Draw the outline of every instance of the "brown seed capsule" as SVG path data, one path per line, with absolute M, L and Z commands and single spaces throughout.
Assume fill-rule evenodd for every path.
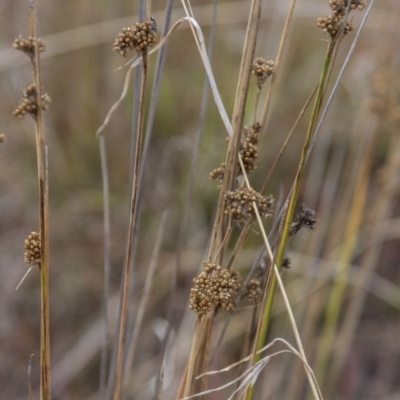
M 127 28 L 123 28 L 115 40 L 113 46 L 113 50 L 119 52 L 122 56 L 126 57 L 128 49 L 132 50 L 135 49 L 139 53 L 145 52 L 156 43 L 156 36 L 153 34 L 157 31 L 154 30 L 155 22 L 154 18 L 149 18 L 151 19 L 143 23 L 136 22 L 133 26 Z
M 39 233 L 35 232 L 31 232 L 30 234 L 24 242 L 24 246 L 25 250 L 24 257 L 25 262 L 32 265 L 40 265 L 41 261 L 41 241 Z

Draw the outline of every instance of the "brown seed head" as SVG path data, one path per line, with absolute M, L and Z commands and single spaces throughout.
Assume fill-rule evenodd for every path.
M 257 303 L 260 301 L 262 293 L 260 280 L 256 279 L 251 279 L 248 283 L 246 289 L 245 295 L 249 301 L 253 303 Z
M 344 16 L 347 8 L 348 2 L 347 0 L 329 0 L 329 4 L 333 12 L 336 14 Z M 366 2 L 365 0 L 352 0 L 350 6 L 350 11 L 355 10 L 361 10 L 361 11 L 365 8 Z
M 36 265 L 40 265 L 41 261 L 41 241 L 39 233 L 35 232 L 31 232 L 30 234 L 24 242 L 25 253 L 24 254 L 24 259 L 27 264 Z
M 259 134 L 261 130 L 261 126 L 259 122 L 256 122 L 250 127 L 245 126 L 243 130 L 244 138 L 241 140 L 239 152 L 241 157 L 247 174 L 251 173 L 251 172 L 257 168 L 256 163 L 258 156 L 258 150 Z M 223 162 L 220 167 L 215 169 L 210 172 L 209 176 L 210 180 L 218 180 L 219 184 L 221 184 L 223 180 L 226 166 Z M 237 165 L 237 174 L 241 175 L 242 173 L 239 162 Z M 229 138 L 226 139 L 229 141 Z
M 251 173 L 251 172 L 257 168 L 256 163 L 258 156 L 258 151 L 259 133 L 261 129 L 261 125 L 257 122 L 250 127 L 244 127 L 245 138 L 241 140 L 241 145 L 239 151 L 247 174 Z M 240 167 L 238 173 L 241 174 Z
M 29 36 L 28 38 L 24 38 L 20 36 L 14 40 L 13 45 L 14 49 L 22 51 L 26 54 L 31 58 L 35 57 L 34 56 L 34 51 L 36 44 L 36 38 L 34 37 Z M 45 50 L 45 42 L 40 39 L 37 39 L 38 48 L 39 52 L 44 52 Z
M 5 134 L 0 134 L 0 143 L 5 143 L 6 142 L 6 138 Z
M 239 188 L 233 191 L 228 191 L 225 196 L 225 209 L 224 213 L 236 221 L 244 221 L 255 217 L 254 202 L 261 216 L 272 216 L 272 208 L 274 201 L 273 196 L 264 196 L 252 188 Z
M 218 306 L 227 310 L 233 310 L 235 303 L 233 298 L 242 285 L 236 272 L 225 269 L 216 264 L 204 263 L 204 271 L 200 273 L 197 277 L 193 279 L 194 286 L 191 290 L 190 297 L 189 308 L 199 315 L 204 315 L 211 310 L 212 306 Z
M 29 114 L 36 119 L 38 106 L 37 103 L 37 93 L 35 85 L 31 83 L 23 92 L 23 101 L 16 109 L 13 113 L 14 117 L 23 118 L 27 114 Z M 42 105 L 42 110 L 47 110 L 48 106 L 51 101 L 51 99 L 47 93 L 41 95 Z
M 254 59 L 251 72 L 254 74 L 257 79 L 257 84 L 260 89 L 263 85 L 267 79 L 267 78 L 273 74 L 275 64 L 273 60 L 268 61 L 261 57 L 258 57 Z
M 127 56 L 127 49 L 133 50 L 134 49 L 139 53 L 144 53 L 157 42 L 156 33 L 156 28 L 154 28 L 154 21 L 150 19 L 148 21 L 141 23 L 138 22 L 134 25 L 123 29 L 118 35 L 114 42 L 113 46 L 113 50 L 125 57 Z
M 210 180 L 218 180 L 219 183 L 222 183 L 225 171 L 225 163 L 222 163 L 220 167 L 215 169 L 210 172 L 209 177 Z

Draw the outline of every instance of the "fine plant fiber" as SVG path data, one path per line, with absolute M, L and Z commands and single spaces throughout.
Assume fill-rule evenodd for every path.
M 110 210 L 110 202 L 109 198 L 110 194 L 109 183 L 109 177 L 107 164 L 106 141 L 106 137 L 102 136 L 99 139 L 101 166 L 102 172 L 103 194 L 104 232 L 104 306 L 103 314 L 104 322 L 104 336 L 101 357 L 100 374 L 99 393 L 100 399 L 104 398 L 106 388 L 107 376 L 107 372 L 109 361 L 108 353 L 109 349 L 109 339 L 111 336 L 109 320 L 108 304 L 110 297 L 110 250 L 111 231 Z
M 266 97 L 260 122 L 262 127 L 266 127 L 271 104 L 272 98 L 275 88 L 279 70 L 281 65 L 282 60 L 285 48 L 286 48 L 289 31 L 292 21 L 294 9 L 296 4 L 296 0 L 291 0 L 288 11 L 286 16 L 285 23 L 283 29 L 276 58 L 275 63 L 274 73 L 271 80 Z
M 134 322 L 132 307 L 133 304 L 135 284 L 135 275 L 137 259 L 137 248 L 138 242 L 137 238 L 140 224 L 140 201 L 141 197 L 140 182 L 140 174 L 146 161 L 146 156 L 142 150 L 140 165 L 137 194 L 137 199 L 136 212 L 137 216 L 133 236 L 133 244 L 127 243 L 126 247 L 132 246 L 131 266 L 132 272 L 129 284 L 129 297 L 128 302 L 126 335 L 128 339 L 125 344 L 124 353 L 124 368 L 126 368 L 129 350 L 132 345 L 131 341 L 133 336 Z M 132 123 L 131 132 L 130 156 L 129 177 L 130 186 L 128 192 L 132 192 L 133 179 L 135 172 L 135 160 L 139 126 L 138 126 L 141 101 L 141 88 L 143 76 L 143 68 L 140 63 L 134 72 L 133 87 Z M 146 18 L 146 7 L 145 0 L 138 1 L 138 21 L 143 22 Z M 125 381 L 123 377 L 123 386 Z
M 157 236 L 149 265 L 143 290 L 137 311 L 131 340 L 125 362 L 125 371 L 124 386 L 127 388 L 131 379 L 130 373 L 131 373 L 139 340 L 139 336 L 145 315 L 146 308 L 149 301 L 153 284 L 155 269 L 157 265 L 166 224 L 168 215 L 168 211 L 164 211 L 161 220 Z

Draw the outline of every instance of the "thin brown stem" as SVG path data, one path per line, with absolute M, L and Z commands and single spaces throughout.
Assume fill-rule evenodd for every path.
M 37 41 L 36 22 L 36 17 L 37 3 L 33 0 L 30 2 L 30 10 L 29 14 L 30 24 L 30 34 L 36 40 L 32 62 L 33 78 L 35 84 L 37 100 L 37 112 L 35 120 L 36 132 L 36 143 L 38 170 L 39 202 L 40 233 L 41 243 L 41 262 L 40 266 L 41 282 L 41 354 L 40 361 L 41 367 L 40 390 L 40 400 L 50 400 L 51 396 L 51 375 L 50 352 L 50 327 L 49 320 L 50 316 L 49 303 L 49 230 L 48 211 L 49 207 L 48 192 L 48 181 L 46 147 L 42 108 L 41 89 L 41 78 L 39 48 Z
M 124 352 L 126 337 L 127 313 L 128 309 L 129 287 L 131 272 L 131 263 L 133 247 L 133 239 L 137 217 L 136 211 L 138 187 L 138 179 L 143 137 L 143 127 L 144 105 L 145 88 L 147 76 L 147 65 L 148 57 L 147 52 L 142 54 L 143 68 L 143 73 L 140 98 L 141 98 L 138 120 L 137 139 L 136 143 L 134 171 L 132 179 L 130 215 L 127 252 L 125 259 L 123 288 L 122 292 L 121 315 L 118 345 L 116 373 L 114 395 L 114 400 L 119 400 L 121 395 L 121 391 L 123 372 L 124 356 Z
M 278 154 L 275 159 L 273 164 L 270 169 L 261 189 L 261 193 L 265 191 L 272 176 L 281 158 L 289 143 L 293 136 L 293 135 L 297 128 L 299 123 L 312 100 L 318 88 L 318 84 L 317 83 L 307 100 L 299 114 L 294 124 L 286 138 Z
M 132 377 L 127 372 L 132 370 L 134 360 L 140 332 L 143 322 L 147 305 L 150 297 L 154 274 L 157 263 L 163 237 L 168 214 L 168 212 L 164 211 L 160 224 L 156 240 L 147 273 L 142 295 L 135 320 L 132 336 L 132 338 L 125 364 L 125 370 L 126 372 L 124 382 L 124 386 L 127 387 L 129 382 L 128 378 Z
M 274 70 L 268 90 L 260 123 L 264 130 L 266 124 L 270 108 L 271 101 L 272 97 L 274 91 L 283 54 L 286 46 L 289 29 L 292 19 L 296 0 L 291 0 L 285 22 L 277 55 L 275 62 Z

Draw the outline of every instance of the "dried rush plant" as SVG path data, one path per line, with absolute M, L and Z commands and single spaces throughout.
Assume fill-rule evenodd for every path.
M 303 227 L 313 229 L 316 222 L 315 212 L 304 205 L 297 207 L 299 191 L 306 163 L 313 146 L 342 74 L 354 49 L 355 41 L 322 114 L 325 95 L 338 49 L 344 36 L 355 29 L 349 21 L 350 14 L 364 9 L 365 1 L 328 1 L 331 11 L 330 16 L 318 18 L 317 25 L 329 36 L 328 45 L 318 84 L 303 107 L 277 157 L 260 191 L 255 190 L 250 184 L 249 176 L 256 168 L 259 141 L 266 125 L 270 104 L 292 20 L 295 1 L 291 1 L 275 62 L 255 55 L 261 5 L 260 1 L 252 1 L 249 16 L 232 118 L 230 122 L 222 103 L 211 69 L 201 30 L 193 16 L 189 2 L 182 2 L 186 15 L 169 30 L 164 32 L 159 44 L 150 51 L 156 41 L 156 24 L 150 13 L 149 1 L 147 5 L 145 21 L 123 29 L 115 41 L 113 49 L 125 57 L 128 50 L 136 50 L 137 54 L 130 62 L 122 95 L 112 108 L 96 134 L 101 139 L 112 114 L 126 96 L 131 70 L 140 63 L 144 66 L 139 98 L 140 102 L 137 124 L 137 135 L 134 160 L 128 245 L 125 264 L 115 370 L 115 379 L 108 387 L 114 387 L 114 400 L 121 398 L 124 369 L 124 355 L 131 262 L 137 212 L 138 177 L 140 172 L 143 134 L 143 117 L 144 91 L 146 83 L 148 55 L 162 47 L 179 24 L 185 21 L 189 22 L 207 74 L 214 99 L 229 136 L 225 162 L 210 173 L 210 179 L 218 181 L 220 195 L 207 259 L 203 264 L 203 269 L 194 280 L 190 294 L 189 307 L 197 316 L 191 350 L 176 398 L 189 398 L 204 395 L 217 389 L 206 391 L 212 329 L 215 316 L 223 310 L 233 312 L 240 302 L 244 300 L 254 304 L 252 321 L 248 329 L 244 349 L 244 360 L 250 360 L 249 368 L 230 384 L 238 382 L 231 399 L 236 393 L 249 399 L 254 398 L 255 381 L 271 357 L 281 352 L 262 358 L 261 353 L 276 342 L 266 345 L 271 319 L 271 313 L 277 285 L 279 285 L 295 337 L 297 348 L 280 339 L 287 347 L 289 352 L 301 358 L 314 398 L 323 399 L 313 371 L 308 363 L 285 289 L 280 275 L 282 267 L 289 267 L 290 261 L 284 256 L 291 238 Z M 280 210 L 274 210 L 274 198 L 263 194 L 277 165 L 313 97 L 314 99 L 309 125 L 292 189 Z M 236 263 L 251 227 L 256 222 L 263 238 L 264 246 L 258 260 L 264 259 L 264 268 L 258 268 L 261 264 L 257 261 L 246 279 L 242 280 L 235 268 Z M 243 125 L 252 74 L 257 87 L 253 121 L 250 126 Z M 271 217 L 275 211 L 277 216 L 269 239 L 266 234 L 261 218 Z M 265 98 L 260 120 L 258 118 L 258 107 L 264 85 L 271 76 L 271 81 Z M 236 243 L 232 243 L 232 234 L 235 229 L 241 229 Z M 233 244 L 232 254 L 227 258 L 227 250 Z M 129 355 L 128 367 L 132 362 L 134 352 Z M 322 372 L 323 366 L 318 366 L 318 373 Z M 295 209 L 299 209 L 295 220 Z M 114 376 L 111 369 L 108 376 Z
M 13 46 L 16 50 L 21 51 L 28 57 L 31 63 L 33 82 L 23 92 L 23 100 L 13 113 L 15 117 L 22 118 L 27 115 L 31 116 L 34 120 L 36 132 L 36 145 L 38 176 L 39 220 L 40 232 L 31 232 L 24 243 L 25 253 L 25 262 L 39 268 L 41 280 L 41 326 L 40 363 L 41 367 L 40 380 L 40 400 L 47 400 L 51 398 L 50 338 L 49 320 L 50 316 L 49 281 L 49 208 L 48 185 L 47 151 L 44 128 L 43 111 L 47 110 L 50 99 L 47 93 L 42 95 L 40 61 L 40 52 L 45 51 L 45 43 L 37 37 L 36 28 L 36 2 L 31 0 L 29 13 L 30 27 L 30 36 L 26 38 L 20 36 L 14 41 Z
M 260 137 L 265 129 L 270 104 L 296 2 L 292 1 L 289 8 L 277 56 L 275 61 L 254 56 L 256 46 L 261 3 L 254 0 L 251 5 L 232 119 L 231 123 L 222 104 L 212 73 L 201 30 L 193 16 L 188 2 L 182 2 L 187 16 L 177 22 L 152 51 L 159 50 L 181 22 L 188 20 L 208 76 L 215 101 L 228 133 L 228 145 L 225 163 L 210 173 L 210 179 L 219 181 L 220 194 L 208 256 L 199 275 L 194 279 L 188 307 L 198 315 L 190 354 L 177 397 L 182 398 L 201 396 L 209 392 L 201 392 L 207 385 L 207 371 L 210 358 L 210 342 L 214 317 L 222 310 L 232 312 L 243 298 L 253 303 L 260 302 L 253 312 L 253 319 L 248 330 L 245 349 L 252 354 L 249 368 L 241 377 L 236 391 L 250 400 L 254 395 L 254 382 L 270 358 L 261 358 L 261 353 L 265 348 L 277 284 L 280 286 L 295 337 L 298 350 L 285 341 L 290 351 L 302 360 L 314 398 L 321 399 L 322 395 L 314 374 L 308 363 L 288 299 L 280 275 L 280 269 L 291 264 L 284 254 L 290 239 L 303 227 L 313 229 L 316 221 L 315 212 L 303 205 L 294 220 L 300 186 L 306 163 L 333 95 L 333 91 L 322 116 L 322 106 L 335 58 L 343 37 L 355 29 L 348 19 L 351 12 L 364 10 L 365 1 L 328 1 L 332 13 L 327 17 L 318 18 L 317 25 L 328 35 L 329 41 L 319 81 L 299 115 L 272 168 L 260 192 L 251 187 L 248 176 L 256 169 Z M 147 7 L 146 21 L 123 29 L 115 41 L 113 49 L 123 56 L 127 56 L 127 50 L 135 50 L 139 54 L 131 60 L 121 97 L 111 110 L 97 133 L 100 140 L 113 112 L 126 95 L 131 71 L 140 61 L 144 67 L 140 93 L 140 101 L 131 202 L 131 218 L 125 267 L 116 369 L 114 400 L 120 399 L 124 365 L 123 356 L 125 337 L 131 256 L 135 230 L 138 179 L 143 131 L 143 107 L 149 49 L 155 44 L 155 21 L 151 18 Z M 271 237 L 273 241 L 272 247 L 265 232 L 261 217 L 272 217 L 274 200 L 272 195 L 264 196 L 264 192 L 275 169 L 300 120 L 314 96 L 314 101 L 307 133 L 294 183 L 287 200 L 277 215 Z M 264 248 L 259 259 L 265 258 L 265 267 L 254 276 L 255 267 L 243 282 L 235 268 L 235 264 L 251 227 L 254 222 L 258 223 L 264 242 Z M 244 117 L 252 73 L 256 79 L 257 90 L 253 121 L 250 127 L 244 126 Z M 270 76 L 271 80 L 260 119 L 257 111 L 263 87 Z M 232 231 L 238 227 L 241 231 L 230 258 L 226 259 L 227 250 L 232 241 Z M 267 256 L 262 256 L 266 248 Z M 201 375 L 202 380 L 194 380 Z
M 300 112 L 261 188 L 257 190 L 250 181 L 250 176 L 257 168 L 260 142 L 266 129 L 270 106 L 288 37 L 296 1 L 291 0 L 277 54 L 273 61 L 255 54 L 262 1 L 253 0 L 250 5 L 248 22 L 240 67 L 232 118 L 228 118 L 213 75 L 202 32 L 192 12 L 188 1 L 182 2 L 186 14 L 169 29 L 169 23 L 164 23 L 164 29 L 157 45 L 157 25 L 150 12 L 152 2 L 148 1 L 143 21 L 122 29 L 114 42 L 113 50 L 125 58 L 130 50 L 137 53 L 129 63 L 123 93 L 111 110 L 97 133 L 100 143 L 105 189 L 108 193 L 107 165 L 105 161 L 105 141 L 104 132 L 113 112 L 127 94 L 131 71 L 138 65 L 142 65 L 142 77 L 140 86 L 130 199 L 129 228 L 121 294 L 121 308 L 115 344 L 115 357 L 106 357 L 112 362 L 104 364 L 101 397 L 117 400 L 128 396 L 127 375 L 132 366 L 138 344 L 137 340 L 147 301 L 166 218 L 164 214 L 135 325 L 133 338 L 128 337 L 128 312 L 134 243 L 137 238 L 138 213 L 145 135 L 144 115 L 149 55 L 155 51 L 165 51 L 164 45 L 178 26 L 185 21 L 189 23 L 206 72 L 213 97 L 228 134 L 226 157 L 219 167 L 210 172 L 210 179 L 217 182 L 220 192 L 207 256 L 194 280 L 187 306 L 196 314 L 196 323 L 190 352 L 177 395 L 179 399 L 205 395 L 231 385 L 236 385 L 230 397 L 253 399 L 258 377 L 272 357 L 287 352 L 299 359 L 304 369 L 314 398 L 323 399 L 318 383 L 324 382 L 332 349 L 333 335 L 338 324 L 339 310 L 343 302 L 343 279 L 334 283 L 324 323 L 323 338 L 317 351 L 315 373 L 308 360 L 281 276 L 283 268 L 291 266 L 286 252 L 291 240 L 302 228 L 313 229 L 317 221 L 315 212 L 305 205 L 299 205 L 298 198 L 306 164 L 342 74 L 340 74 L 325 106 L 326 95 L 338 49 L 344 37 L 355 29 L 349 19 L 354 12 L 364 10 L 365 1 L 332 0 L 328 2 L 331 12 L 330 16 L 318 18 L 317 25 L 327 34 L 328 43 L 318 82 Z M 35 120 L 38 162 L 40 232 L 31 232 L 25 242 L 25 258 L 27 263 L 40 268 L 42 288 L 41 377 L 41 399 L 50 399 L 50 378 L 48 214 L 48 186 L 46 148 L 43 124 L 43 113 L 51 98 L 41 90 L 39 53 L 45 50 L 45 44 L 37 38 L 35 18 L 36 8 L 32 2 L 30 38 L 18 37 L 13 46 L 27 55 L 31 60 L 34 82 L 23 91 L 23 100 L 13 114 L 17 117 L 31 116 Z M 238 305 L 252 305 L 251 322 L 247 329 L 243 349 L 243 358 L 236 379 L 223 387 L 207 390 L 210 360 L 217 352 L 230 318 L 226 322 L 215 348 L 211 350 L 211 340 L 215 317 L 223 312 L 233 313 Z M 294 182 L 285 202 L 276 205 L 275 196 L 267 192 L 271 177 L 298 125 L 313 100 L 311 115 Z M 267 343 L 277 285 L 279 286 L 297 345 L 279 338 Z M 243 280 L 236 266 L 251 228 L 259 230 L 263 240 L 263 247 L 247 277 Z M 248 102 L 249 89 L 254 84 L 256 91 L 252 120 L 245 124 L 245 113 Z M 263 352 L 279 343 L 285 344 L 285 350 L 263 356 Z M 105 194 L 106 237 L 109 232 L 109 202 Z M 363 175 L 359 176 L 357 190 L 362 197 L 365 190 Z M 271 232 L 266 235 L 264 219 L 273 220 Z M 387 191 L 393 191 L 394 179 L 391 175 L 387 180 Z M 378 215 L 386 215 L 388 204 L 378 207 Z M 334 365 L 338 371 L 343 360 L 338 355 Z M 353 313 L 357 315 L 360 300 L 355 300 Z M 348 253 L 343 251 L 341 262 L 348 262 Z M 397 166 L 398 160 L 393 152 L 390 162 Z M 349 338 L 353 329 L 349 321 L 346 333 Z M 156 396 L 161 397 L 163 384 L 159 384 Z M 363 25 L 373 3 L 372 0 L 363 22 Z M 369 260 L 376 260 L 376 254 L 371 254 Z M 351 55 L 351 50 L 342 71 L 346 66 Z M 368 172 L 369 163 L 362 171 Z M 162 69 L 160 57 L 157 66 Z M 354 213 L 354 218 L 360 217 L 360 213 Z

